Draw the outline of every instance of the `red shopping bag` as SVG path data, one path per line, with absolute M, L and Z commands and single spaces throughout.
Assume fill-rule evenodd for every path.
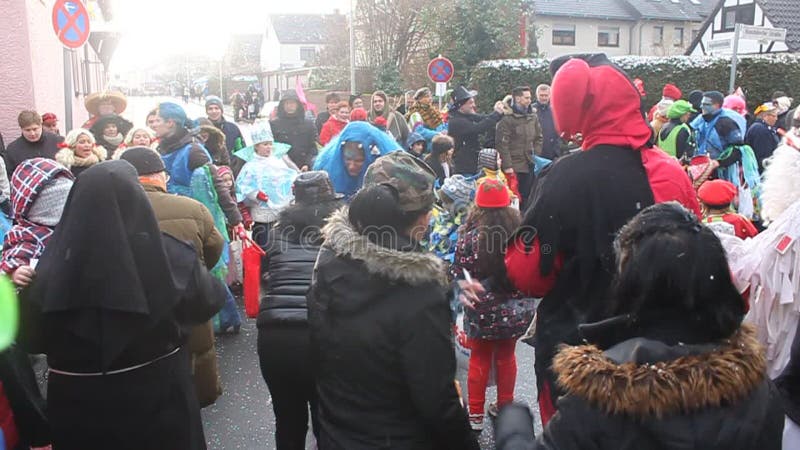
M 243 238 L 242 243 L 243 278 L 244 278 L 243 288 L 245 311 L 248 318 L 254 318 L 258 315 L 260 294 L 261 264 L 261 259 L 266 253 L 250 238 Z

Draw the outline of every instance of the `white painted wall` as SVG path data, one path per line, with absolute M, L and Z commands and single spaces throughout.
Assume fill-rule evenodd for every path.
M 732 39 L 734 36 L 734 32 L 723 32 L 715 31 L 722 29 L 723 13 L 722 8 L 713 19 L 713 25 L 708 27 L 702 37 L 703 49 L 699 44 L 692 52 L 692 56 L 701 56 L 705 54 L 712 54 L 707 50 L 703 51 L 709 41 L 728 38 Z M 756 54 L 766 52 L 768 46 L 761 45 L 757 41 L 747 40 L 740 40 L 738 51 L 739 54 Z M 770 27 L 774 26 L 764 14 L 760 7 L 756 3 L 754 22 L 752 25 Z M 788 51 L 788 47 L 783 43 L 775 43 L 772 47 L 771 52 L 775 53 Z M 725 6 L 733 6 L 737 4 L 737 0 L 726 0 Z M 739 4 L 748 4 L 753 2 L 753 0 L 739 0 Z M 731 51 L 724 51 L 719 53 L 725 55 L 731 53 Z
M 536 16 L 535 20 L 537 29 L 540 33 L 537 42 L 540 51 L 549 59 L 567 54 L 583 52 L 602 52 L 612 56 L 628 55 L 630 51 L 630 35 L 632 22 L 618 21 L 609 21 L 582 19 L 563 17 Z M 552 35 L 553 25 L 575 25 L 576 34 L 574 46 L 552 45 Z M 620 32 L 619 39 L 619 47 L 604 47 L 598 46 L 598 31 L 599 27 L 618 27 Z

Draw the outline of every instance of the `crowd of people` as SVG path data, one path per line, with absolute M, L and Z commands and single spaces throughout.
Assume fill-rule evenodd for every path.
M 21 136 L 3 149 L 0 205 L 7 222 L 0 268 L 19 290 L 21 323 L 16 344 L 0 353 L 0 440 L 9 448 L 101 449 L 206 449 L 200 410 L 222 395 L 213 334 L 238 333 L 243 321 L 235 299 L 242 280 L 239 240 L 261 247 L 257 358 L 272 399 L 277 449 L 305 449 L 310 424 L 318 449 L 476 449 L 488 416 L 494 417 L 497 449 L 785 448 L 800 445 L 800 251 L 795 247 L 800 221 L 800 113 L 782 91 L 749 113 L 743 92 L 692 91 L 685 100 L 677 86 L 666 84 L 656 105 L 645 105 L 643 85 L 600 54 L 554 59 L 551 85 L 514 87 L 485 114 L 477 113 L 476 92 L 457 85 L 439 110 L 428 87 L 406 92 L 399 104 L 381 90 L 366 98 L 326 95 L 326 110 L 311 120 L 303 93 L 282 92 L 274 115 L 254 118 L 247 140 L 235 122 L 226 119 L 222 99 L 206 96 L 205 117 L 191 118 L 178 103 L 160 102 L 138 125 L 124 117 L 126 98 L 108 91 L 86 97 L 90 120 L 60 137 L 56 116 L 23 110 L 18 117 Z M 535 348 L 535 374 L 517 371 L 516 346 L 521 337 Z M 536 376 L 538 399 L 514 398 L 517 378 Z M 47 396 L 41 395 L 32 362 L 47 354 Z M 531 412 L 517 403 L 537 400 L 544 433 L 535 437 Z M 459 363 L 468 372 L 466 387 L 455 381 Z M 469 355 L 467 363 L 458 362 L 454 345 Z M 491 383 L 497 385 L 497 398 L 486 398 Z

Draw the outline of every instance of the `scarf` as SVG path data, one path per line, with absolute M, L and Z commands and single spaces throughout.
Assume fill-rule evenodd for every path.
M 111 137 L 103 135 L 103 140 L 116 147 L 117 147 L 123 142 L 124 138 L 125 137 L 121 134 L 123 133 L 119 133 L 115 136 Z
M 443 123 L 441 112 L 430 104 L 424 104 L 417 102 L 409 109 L 405 119 L 410 119 L 411 115 L 418 112 L 421 116 L 426 127 L 431 129 L 435 129 Z

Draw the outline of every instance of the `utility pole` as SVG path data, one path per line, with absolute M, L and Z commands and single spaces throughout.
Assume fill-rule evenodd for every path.
M 349 33 L 350 55 L 350 92 L 352 96 L 356 94 L 355 65 L 355 35 L 354 4 L 353 6 L 354 0 L 350 0 L 350 22 Z

